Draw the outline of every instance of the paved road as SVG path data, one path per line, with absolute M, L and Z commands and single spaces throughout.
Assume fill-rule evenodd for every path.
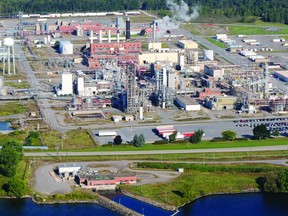
M 63 152 L 26 152 L 25 151 L 24 156 L 32 157 L 34 156 L 41 157 L 56 157 L 57 155 L 62 156 L 91 156 L 112 155 L 143 155 L 168 154 L 200 153 L 204 153 L 231 152 L 242 152 L 263 151 L 288 150 L 288 143 L 287 145 L 275 146 L 252 147 L 230 148 L 223 148 L 201 149 L 195 149 L 173 150 L 154 150 L 132 151 L 116 151 L 94 152 L 67 152 L 69 153 Z

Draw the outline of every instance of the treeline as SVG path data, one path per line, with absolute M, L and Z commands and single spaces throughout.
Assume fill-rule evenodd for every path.
M 5 15 L 22 11 L 25 13 L 33 13 L 76 12 L 86 12 L 91 11 L 95 12 L 106 11 L 115 11 L 136 10 L 140 9 L 145 10 L 158 10 L 160 14 L 164 14 L 163 11 L 167 9 L 167 7 L 164 0 L 81 0 L 83 1 L 68 0 L 1 0 L 0 5 L 0 13 Z M 224 16 L 232 18 L 233 17 L 241 17 L 244 22 L 252 19 L 248 18 L 252 16 L 261 17 L 263 21 L 272 22 L 288 23 L 288 0 L 183 0 L 191 7 L 196 5 L 200 5 L 200 15 L 205 16 Z

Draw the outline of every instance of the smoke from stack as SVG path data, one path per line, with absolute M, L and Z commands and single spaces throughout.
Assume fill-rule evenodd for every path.
M 197 5 L 193 7 L 189 11 L 189 6 L 182 0 L 179 3 L 181 4 L 176 3 L 175 0 L 166 0 L 166 4 L 169 9 L 171 13 L 171 17 L 167 16 L 166 16 L 156 23 L 158 23 L 159 33 L 158 31 L 158 36 L 160 36 L 164 34 L 168 31 L 175 29 L 178 29 L 183 22 L 188 22 L 188 21 L 196 19 L 199 15 L 199 11 L 200 7 Z M 188 12 L 192 11 L 192 13 L 191 14 Z
M 131 29 L 130 24 L 130 19 L 131 18 L 127 17 L 126 24 L 126 40 L 129 40 L 131 36 L 130 33 L 130 27 Z

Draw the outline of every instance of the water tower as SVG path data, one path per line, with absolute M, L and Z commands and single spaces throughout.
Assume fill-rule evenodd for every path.
M 8 70 L 8 74 L 9 76 L 11 75 L 10 70 L 11 70 L 10 66 L 11 60 L 11 50 L 12 52 L 13 70 L 13 74 L 15 74 L 15 62 L 14 45 L 14 39 L 10 38 L 5 38 L 4 41 L 3 46 L 4 44 L 3 55 L 3 76 L 6 72 L 5 73 L 6 67 L 6 65 L 5 64 L 7 59 Z

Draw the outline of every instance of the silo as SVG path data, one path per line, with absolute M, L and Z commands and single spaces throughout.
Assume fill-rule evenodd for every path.
M 131 18 L 127 17 L 126 24 L 126 40 L 129 40 L 131 36 L 130 33 L 131 35 L 130 31 L 130 27 L 131 29 L 130 24 L 130 19 Z
M 207 60 L 214 61 L 214 51 L 212 50 L 204 50 L 204 59 Z

